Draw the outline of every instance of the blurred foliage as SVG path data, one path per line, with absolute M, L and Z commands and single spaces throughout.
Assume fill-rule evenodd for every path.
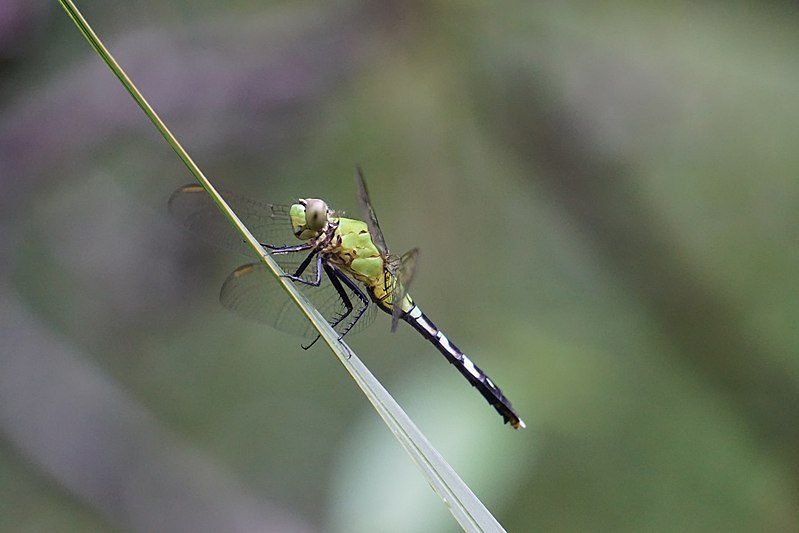
M 499 7 L 475 2 L 271 3 L 235 2 L 78 2 L 107 45 L 205 171 L 219 186 L 280 202 L 313 195 L 354 213 L 353 167 L 362 164 L 387 240 L 395 252 L 419 245 L 422 256 L 413 294 L 424 311 L 502 387 L 529 425 L 524 432 L 511 432 L 430 346 L 407 327 L 390 336 L 387 316 L 349 342 L 509 531 L 794 531 L 799 529 L 799 331 L 799 198 L 797 8 L 791 3 L 514 2 Z M 9 0 L 0 16 L 0 257 L 0 497 L 13 512 L 0 513 L 1 530 L 290 531 L 454 531 L 455 524 L 348 378 L 322 346 L 303 352 L 298 340 L 230 316 L 215 301 L 225 274 L 247 259 L 217 253 L 177 229 L 166 217 L 166 199 L 189 175 L 54 2 Z

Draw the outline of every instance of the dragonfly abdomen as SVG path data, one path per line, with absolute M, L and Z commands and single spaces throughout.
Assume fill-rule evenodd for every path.
M 439 350 L 452 365 L 456 367 L 459 371 L 484 397 L 497 411 L 504 419 L 506 423 L 510 423 L 516 429 L 524 428 L 525 424 L 513 408 L 510 402 L 488 376 L 478 367 L 441 332 L 419 308 L 415 305 L 401 317 L 418 331 Z

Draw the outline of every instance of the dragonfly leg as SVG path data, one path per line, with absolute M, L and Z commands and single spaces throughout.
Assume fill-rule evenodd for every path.
M 277 246 L 271 245 L 264 243 L 260 243 L 262 247 L 263 247 L 271 251 L 271 253 L 276 255 L 297 252 L 307 250 L 314 247 L 316 245 L 313 243 L 306 243 L 297 245 L 281 246 Z
M 335 329 L 345 318 L 351 314 L 354 309 L 352 302 L 341 284 L 342 280 L 362 302 L 355 316 L 338 338 L 340 341 L 361 317 L 365 311 L 368 305 L 368 300 L 366 296 L 356 283 L 351 280 L 338 269 L 332 266 L 325 264 L 323 267 L 332 285 L 338 293 L 345 307 L 345 311 L 338 316 L 330 323 L 331 327 Z M 302 346 L 303 349 L 307 350 L 319 340 L 320 335 L 317 335 L 315 339 L 307 346 Z
M 315 252 L 308 255 L 299 266 L 294 274 L 285 274 L 281 277 L 287 277 L 293 281 L 305 284 L 311 286 L 318 287 L 321 283 L 322 261 L 322 256 Z M 301 277 L 303 273 L 307 268 L 311 261 L 315 256 L 317 260 L 316 269 L 317 271 L 316 280 L 307 280 Z
M 339 337 L 339 341 L 345 336 L 358 321 L 366 310 L 369 304 L 369 300 L 360 287 L 353 281 L 345 275 L 338 269 L 326 266 L 326 271 L 330 277 L 332 283 L 342 297 L 347 296 L 345 292 L 338 281 L 339 278 L 361 301 L 361 305 L 355 316 L 345 328 Z M 353 311 L 352 305 L 348 298 L 345 301 L 345 306 L 348 302 L 347 310 L 335 323 L 336 326 Z M 333 277 L 328 270 L 329 267 L 332 271 Z

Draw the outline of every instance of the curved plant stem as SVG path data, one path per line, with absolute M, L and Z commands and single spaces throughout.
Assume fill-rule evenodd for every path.
M 288 278 L 281 277 L 282 270 L 231 209 L 114 59 L 71 0 L 58 0 L 93 48 L 113 72 L 140 107 L 225 215 L 277 278 L 289 295 L 318 331 L 322 338 L 357 383 L 388 427 L 421 470 L 435 492 L 440 496 L 462 528 L 467 531 L 505 531 L 502 527 L 430 443 L 390 395 L 345 343 L 339 340 L 337 334 Z

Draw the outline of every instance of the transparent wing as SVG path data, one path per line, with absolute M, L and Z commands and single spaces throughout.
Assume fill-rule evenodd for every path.
M 265 265 L 261 263 L 252 263 L 240 267 L 228 276 L 222 287 L 220 294 L 220 302 L 230 310 L 245 318 L 269 325 L 283 332 L 306 338 L 316 337 L 317 333 L 308 320 L 286 294 L 284 290 Z M 299 283 L 295 284 L 331 325 L 346 312 L 346 308 L 340 296 L 323 272 L 321 285 L 317 287 L 309 286 Z M 341 334 L 364 305 L 361 301 L 346 285 L 344 288 L 354 308 L 350 315 L 333 328 Z M 376 306 L 370 304 L 348 334 L 360 331 L 369 325 L 374 319 Z M 294 253 L 284 260 L 292 273 L 308 254 L 302 253 Z M 310 280 L 316 278 L 315 261 L 302 277 Z
M 220 300 L 223 305 L 240 316 L 266 324 L 288 333 L 304 337 L 315 337 L 316 331 L 291 300 L 266 266 L 261 263 L 253 263 L 239 268 L 228 277 L 221 289 Z M 188 184 L 176 190 L 169 199 L 169 212 L 183 227 L 211 244 L 247 255 L 253 255 L 253 251 L 221 212 L 202 187 L 196 184 Z M 268 203 L 237 195 L 225 190 L 219 192 L 241 220 L 261 243 L 279 246 L 301 243 L 293 234 L 288 206 Z M 297 283 L 298 288 L 332 325 L 346 310 L 344 301 L 323 272 L 320 287 L 315 287 Z M 307 251 L 272 255 L 285 272 L 294 274 L 307 255 Z M 347 286 L 343 288 L 354 308 L 351 313 L 334 328 L 341 334 L 364 304 Z M 358 332 L 374 320 L 374 306 L 369 305 L 349 333 Z M 312 261 L 302 276 L 305 280 L 314 280 L 317 276 L 316 261 Z
M 223 248 L 252 256 L 254 252 L 234 228 L 200 185 L 190 184 L 179 188 L 171 196 L 168 204 L 170 214 L 186 229 L 210 243 Z M 300 243 L 293 234 L 289 212 L 290 207 L 285 205 L 272 204 L 236 195 L 224 190 L 218 191 L 245 225 L 260 242 L 276 246 Z
M 385 257 L 389 254 L 387 246 L 369 197 L 362 171 L 360 167 L 356 167 L 356 173 L 355 178 L 358 191 L 358 201 L 361 214 L 369 229 L 373 242 L 383 257 Z
M 415 273 L 418 255 L 418 247 L 406 252 L 400 259 L 393 255 L 394 260 L 388 262 L 394 284 L 391 289 L 392 307 L 392 320 L 391 331 L 395 332 L 399 319 L 402 314 L 402 303 L 407 295 Z

